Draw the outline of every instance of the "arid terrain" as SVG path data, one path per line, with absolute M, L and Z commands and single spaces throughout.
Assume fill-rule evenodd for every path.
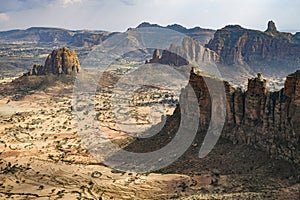
M 26 96 L 18 101 L 9 101 L 10 96 L 1 99 L 1 198 L 24 199 L 49 199 L 55 199 L 59 198 L 68 199 L 108 199 L 112 198 L 119 199 L 131 199 L 135 197 L 142 199 L 153 198 L 159 199 L 173 196 L 180 192 L 180 183 L 184 182 L 188 183 L 198 179 L 202 180 L 194 188 L 209 185 L 211 177 L 210 175 L 197 177 L 193 178 L 185 175 L 175 174 L 177 175 L 142 174 L 119 172 L 104 166 L 96 160 L 86 151 L 77 134 L 76 128 L 72 119 L 70 100 L 73 87 L 66 85 L 59 84 L 44 91 L 39 91 Z
M 71 104 L 72 86 L 59 81 L 54 85 L 42 90 L 33 91 L 17 100 L 13 100 L 13 95 L 1 96 L 1 145 L 0 198 L 23 199 L 127 199 L 237 199 L 245 198 L 254 199 L 282 199 L 286 198 L 297 199 L 299 192 L 299 184 L 294 178 L 295 169 L 284 161 L 271 161 L 266 154 L 244 145 L 234 145 L 229 141 L 221 140 L 210 155 L 203 160 L 199 160 L 192 150 L 181 159 L 160 172 L 141 174 L 129 172 L 123 172 L 112 169 L 99 162 L 86 150 L 79 137 L 71 111 Z M 99 99 L 106 101 L 102 94 Z M 112 134 L 112 139 L 117 137 Z
M 156 24 L 144 23 L 123 33 L 110 33 L 103 31 L 71 31 L 63 29 L 33 28 L 0 33 L 0 43 L 5 44 L 0 50 L 3 54 L 0 65 L 0 199 L 161 199 L 286 199 L 295 200 L 300 198 L 300 123 L 299 119 L 300 107 L 299 33 L 294 34 L 278 32 L 274 22 L 270 21 L 266 31 L 245 29 L 238 25 L 229 25 L 216 31 L 197 27 L 188 29 L 176 24 L 164 27 Z M 143 155 L 161 149 L 175 141 L 183 123 L 186 136 L 180 138 L 182 142 L 165 155 L 161 153 L 136 167 L 150 166 L 149 170 L 138 173 L 132 166 L 138 161 L 120 156 L 123 150 Z M 155 49 L 145 44 L 154 38 L 161 42 L 159 37 L 147 38 L 149 33 L 157 29 L 163 32 L 177 31 L 190 37 L 181 37 L 182 41 Z M 208 155 L 201 157 L 199 151 L 211 141 L 206 140 L 207 135 L 217 139 Z M 179 156 L 176 150 L 181 149 L 186 140 L 191 143 Z M 160 168 L 151 169 L 168 159 L 174 161 Z M 107 147 L 107 151 L 96 154 L 98 146 Z M 118 150 L 110 149 L 107 140 L 116 146 Z M 108 64 L 101 73 L 97 72 L 103 64 Z M 195 138 L 189 138 L 188 134 L 195 131 Z M 220 77 L 213 70 L 219 68 Z M 113 161 L 116 167 L 112 167 L 108 161 Z M 156 134 L 148 136 L 154 129 Z

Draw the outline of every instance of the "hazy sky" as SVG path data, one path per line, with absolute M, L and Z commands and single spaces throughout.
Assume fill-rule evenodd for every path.
M 135 27 L 143 21 L 165 25 L 177 23 L 187 27 L 193 27 L 197 26 L 216 29 L 228 24 L 239 24 L 244 27 L 265 30 L 267 22 L 272 19 L 276 24 L 279 30 L 288 31 L 300 31 L 300 0 L 0 0 L 0 30 L 17 29 L 23 29 L 35 26 L 60 27 L 70 29 L 91 29 L 115 31 L 124 31 L 129 27 Z

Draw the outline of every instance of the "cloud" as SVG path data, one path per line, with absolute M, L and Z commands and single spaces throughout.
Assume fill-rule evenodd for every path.
M 2 12 L 6 13 L 7 12 L 16 11 L 20 11 L 32 9 L 46 8 L 52 6 L 57 5 L 65 7 L 76 3 L 80 3 L 85 0 L 0 0 L 0 13 Z
M 126 5 L 133 6 L 131 5 L 136 5 L 136 0 L 119 0 Z
M 8 21 L 9 21 L 10 17 L 5 13 L 0 13 L 0 23 L 4 23 Z
M 0 0 L 0 12 L 20 11 L 25 10 L 32 9 L 36 8 L 45 7 L 55 2 L 57 0 Z
M 299 11 L 300 1 L 290 1 L 290 3 L 280 0 L 254 0 L 250 1 L 230 0 L 149 0 L 148 1 L 142 0 L 0 0 L 0 13 L 6 13 L 9 17 L 2 14 L 0 30 L 6 30 L 20 28 L 27 28 L 33 26 L 50 26 L 61 27 L 71 29 L 96 29 L 114 31 L 121 31 L 125 30 L 129 27 L 134 27 L 144 21 L 165 25 L 177 23 L 187 27 L 201 26 L 200 27 L 217 29 L 223 27 L 228 24 L 239 24 L 244 27 L 265 30 L 267 21 L 271 19 L 275 21 L 279 30 L 288 29 L 299 30 L 300 24 L 300 20 L 294 20 L 300 17 Z
M 61 0 L 62 5 L 65 6 L 72 4 L 79 3 L 83 2 L 81 1 L 83 0 Z

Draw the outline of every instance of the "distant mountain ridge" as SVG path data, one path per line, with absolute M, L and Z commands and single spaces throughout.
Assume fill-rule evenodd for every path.
M 293 71 L 297 70 L 300 66 L 300 33 L 293 34 L 289 33 L 279 32 L 276 27 L 274 21 L 269 21 L 267 30 L 263 32 L 264 31 L 253 30 L 244 28 L 239 25 L 229 25 L 221 29 L 216 31 L 213 39 L 206 46 L 217 53 L 221 58 L 222 64 L 227 65 L 250 66 L 250 68 L 268 73 L 275 70 L 289 69 L 285 74 L 291 73 Z
M 0 32 L 0 42 L 20 41 L 40 43 L 62 43 L 67 44 L 71 46 L 79 46 L 77 47 L 86 46 L 91 46 L 99 44 L 100 42 L 104 40 L 108 37 L 110 33 L 106 31 L 100 31 L 82 30 L 76 31 L 59 28 L 37 27 L 32 27 L 25 30 L 13 30 Z
M 112 37 L 123 39 L 122 45 L 134 47 L 143 46 L 143 37 L 151 37 L 148 32 L 143 32 L 142 28 L 157 28 L 157 31 L 176 31 L 191 38 L 183 46 L 183 50 L 182 54 L 188 59 L 193 60 L 197 63 L 208 58 L 217 63 L 223 77 L 235 84 L 243 79 L 239 79 L 243 75 L 253 75 L 259 72 L 263 72 L 266 77 L 276 77 L 276 80 L 280 80 L 288 74 L 293 72 L 300 68 L 300 31 L 294 34 L 281 32 L 277 30 L 274 22 L 269 21 L 266 31 L 247 29 L 239 25 L 228 25 L 218 30 L 205 29 L 200 27 L 188 28 L 178 24 L 163 26 L 147 22 L 143 22 L 135 28 L 129 28 L 127 32 L 122 33 L 102 31 L 82 30 L 77 31 L 58 28 L 34 27 L 24 30 L 13 30 L 0 32 L 0 43 L 4 44 L 0 50 L 3 55 L 8 55 L 1 64 L 1 68 L 15 66 L 29 69 L 34 63 L 33 59 L 40 60 L 38 55 L 45 55 L 51 50 L 65 46 L 76 50 L 78 54 L 79 59 L 83 59 L 91 51 L 91 47 L 98 45 Z M 126 54 L 125 57 L 131 55 L 136 60 L 142 61 L 150 57 L 156 47 L 150 50 L 141 49 Z M 10 54 L 17 59 L 11 60 Z M 115 45 L 117 49 L 119 44 L 115 42 Z M 22 56 L 28 58 L 22 60 Z M 109 45 L 113 41 L 108 41 Z M 176 48 L 171 51 L 176 52 Z M 120 37 L 116 36 L 124 34 Z M 162 47 L 158 49 L 164 50 Z M 133 33 L 138 32 L 138 34 Z
M 198 27 L 190 28 L 186 28 L 181 25 L 177 24 L 167 25 L 168 26 L 163 26 L 156 24 L 152 24 L 148 22 L 144 22 L 139 25 L 135 28 L 150 28 L 148 27 L 155 28 L 164 28 L 172 30 L 185 34 L 190 37 L 198 40 L 200 43 L 205 44 L 209 42 L 212 39 L 215 32 L 215 30 L 202 28 Z
M 175 24 L 164 26 L 163 26 L 156 24 L 152 24 L 148 22 L 142 22 L 141 24 L 136 27 L 137 28 L 153 27 L 162 28 L 166 28 L 174 30 L 180 32 L 198 31 L 202 30 L 205 31 L 210 31 L 215 32 L 215 30 L 211 29 L 201 28 L 197 26 L 198 27 L 190 28 L 186 28 L 179 24 Z
M 117 32 L 102 31 L 100 30 L 70 30 L 61 28 L 39 27 L 32 27 L 24 30 L 20 29 L 5 31 L 0 32 L 0 42 L 23 42 L 46 43 L 62 43 L 65 45 L 77 47 L 89 47 L 100 44 L 100 43 Z M 189 29 L 177 24 L 169 25 L 165 27 L 156 24 L 152 24 L 144 22 L 139 25 L 135 28 L 144 28 L 148 27 L 165 28 L 170 29 L 187 35 L 188 36 L 198 40 L 203 44 L 206 44 L 213 36 L 216 30 L 205 29 L 198 27 L 193 28 Z

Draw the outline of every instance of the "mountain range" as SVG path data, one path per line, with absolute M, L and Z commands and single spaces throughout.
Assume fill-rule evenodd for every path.
M 205 29 L 200 27 L 190 28 L 186 28 L 180 25 L 176 24 L 165 26 L 143 22 L 135 28 L 129 28 L 125 33 L 102 31 L 80 30 L 77 31 L 58 28 L 49 28 L 35 27 L 24 30 L 15 30 L 0 32 L 0 43 L 3 44 L 0 50 L 2 55 L 2 60 L 0 64 L 0 71 L 8 66 L 13 66 L 19 68 L 30 69 L 35 64 L 39 64 L 45 58 L 40 55 L 46 55 L 55 48 L 65 46 L 76 50 L 79 60 L 83 60 L 94 46 L 101 44 L 111 38 L 120 38 L 120 44 L 114 41 L 114 45 L 130 45 L 134 47 L 143 43 L 144 37 L 147 33 L 142 31 L 147 29 L 156 28 L 160 31 L 173 31 L 191 38 L 184 43 L 184 54 L 195 60 L 202 60 L 198 57 L 208 51 L 211 56 L 210 60 L 216 63 L 224 78 L 235 84 L 239 84 L 241 76 L 245 76 L 254 75 L 259 72 L 263 72 L 265 76 L 283 84 L 283 78 L 288 74 L 292 73 L 300 67 L 300 32 L 293 34 L 278 31 L 273 21 L 269 21 L 266 31 L 253 30 L 244 28 L 239 25 L 228 25 L 218 30 Z M 128 53 L 133 57 L 151 57 L 152 51 L 138 49 L 139 53 Z
M 91 46 L 99 44 L 110 36 L 115 34 L 118 32 L 114 32 L 91 30 L 70 30 L 59 28 L 37 27 L 32 27 L 25 30 L 21 30 L 19 29 L 0 32 L 0 42 L 23 42 L 46 43 L 62 43 L 66 44 L 70 46 L 80 47 L 87 46 Z M 164 28 L 176 31 L 185 34 L 190 37 L 194 38 L 198 40 L 204 44 L 208 42 L 213 36 L 216 30 L 204 29 L 197 27 L 189 29 L 177 24 L 169 25 L 165 27 L 156 24 L 152 24 L 144 22 L 139 25 L 135 28 L 150 28 L 148 27 Z
M 25 30 L 12 30 L 8 31 L 0 32 L 0 42 L 21 42 L 44 43 L 64 43 L 73 46 L 89 46 L 98 44 L 106 38 L 110 34 L 106 31 L 93 31 L 87 30 L 75 31 L 59 28 L 36 27 L 32 27 Z
M 164 27 L 156 24 L 144 23 L 123 33 L 111 33 L 103 31 L 73 31 L 54 28 L 30 28 L 26 30 L 15 30 L 0 33 L 0 75 L 6 64 L 33 67 L 27 74 L 1 85 L 0 95 L 1 105 L 5 115 L 1 122 L 2 126 L 0 172 L 4 176 L 1 185 L 5 199 L 15 196 L 52 197 L 56 193 L 62 197 L 68 198 L 67 193 L 81 195 L 87 193 L 93 199 L 102 199 L 104 192 L 108 193 L 107 199 L 126 194 L 129 199 L 135 198 L 140 190 L 143 199 L 179 199 L 203 199 L 205 195 L 211 195 L 209 199 L 233 199 L 247 199 L 299 199 L 300 163 L 300 114 L 300 70 L 299 55 L 300 50 L 299 33 L 294 34 L 279 32 L 274 22 L 269 21 L 266 31 L 250 30 L 237 25 L 229 25 L 216 31 L 198 28 L 188 29 L 176 24 Z M 122 131 L 115 129 L 117 121 L 115 115 L 123 113 L 127 117 L 132 115 L 135 122 L 141 125 L 141 120 L 148 119 L 144 112 L 156 102 L 163 106 L 168 105 L 174 106 L 173 114 L 157 115 L 163 121 L 153 126 L 139 137 L 126 136 L 122 139 Z M 113 164 L 117 169 L 110 169 L 111 165 L 96 161 L 91 154 L 94 150 L 102 157 L 98 147 L 108 146 L 94 129 L 94 124 L 103 126 L 105 132 L 117 145 L 131 153 L 143 155 L 139 161 L 133 156 L 124 156 L 123 150 L 114 152 L 108 147 L 109 156 L 104 159 Z M 283 87 L 276 91 L 267 90 L 269 81 L 259 73 L 253 79 L 248 75 L 262 70 L 267 77 L 284 77 Z M 161 167 L 166 160 L 174 162 L 152 173 L 136 174 L 119 171 L 127 168 L 137 170 L 150 166 L 151 172 L 157 164 Z M 98 69 L 103 65 L 116 67 L 114 71 L 107 71 L 101 76 L 86 68 L 89 59 Z M 179 79 L 178 75 L 171 78 L 172 72 L 176 75 L 180 74 L 181 81 L 179 99 L 175 101 L 171 92 Z M 133 73 L 131 78 L 124 82 L 122 70 L 127 67 L 129 73 L 143 69 L 140 79 Z M 125 96 L 131 91 L 130 83 L 138 87 L 141 81 L 143 90 L 132 90 L 139 95 L 128 100 Z M 245 91 L 225 80 L 248 80 Z M 172 193 L 162 187 L 146 181 L 150 179 L 172 186 Z M 217 65 L 224 79 L 205 73 L 213 70 Z M 159 80 L 172 81 L 167 85 L 172 87 L 166 92 Z M 97 83 L 95 77 L 100 78 L 97 90 L 93 92 L 91 83 Z M 123 100 L 130 102 L 130 112 L 123 108 Z M 147 77 L 156 77 L 157 73 L 163 74 L 147 83 Z M 179 177 L 192 177 L 190 182 L 182 181 Z M 157 192 L 156 187 L 164 196 L 152 198 Z M 120 92 L 117 85 L 123 85 L 126 90 Z M 113 105 L 114 99 L 120 108 L 114 109 Z M 155 152 L 155 156 L 146 157 L 147 153 Z M 167 173 L 169 182 L 161 178 Z M 166 151 L 170 144 L 176 147 Z M 80 122 L 84 123 L 84 129 L 80 129 Z M 153 33 L 159 37 L 147 37 Z M 74 101 L 76 95 L 83 97 Z M 96 115 L 91 112 L 90 108 L 95 109 Z M 7 112 L 12 112 L 11 116 L 7 118 Z M 83 147 L 82 142 L 91 146 Z M 110 63 L 114 60 L 121 63 Z M 170 67 L 172 71 L 164 71 Z M 49 173 L 53 180 L 49 180 Z M 153 178 L 154 173 L 159 175 Z
M 238 25 L 229 25 L 221 29 L 216 31 L 213 39 L 205 46 L 217 53 L 222 59 L 222 64 L 229 66 L 235 65 L 238 66 L 250 66 L 251 69 L 257 71 L 261 71 L 268 74 L 280 73 L 281 69 L 286 74 L 293 72 L 300 66 L 300 41 L 299 39 L 300 33 L 293 34 L 289 33 L 279 32 L 276 27 L 274 21 L 269 21 L 268 26 L 266 31 L 261 31 L 246 29 Z M 285 68 L 289 71 L 284 71 Z

